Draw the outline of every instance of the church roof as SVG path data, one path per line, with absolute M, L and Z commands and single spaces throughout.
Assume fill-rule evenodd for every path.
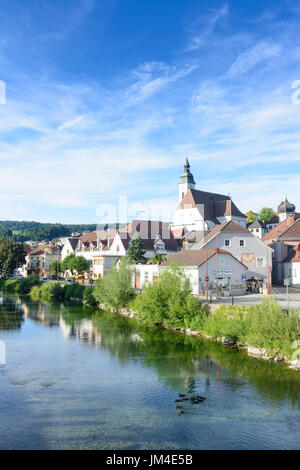
M 204 219 L 213 221 L 218 224 L 217 217 L 228 216 L 234 216 L 244 218 L 246 219 L 246 216 L 238 209 L 229 196 L 208 192 L 198 190 L 194 189 L 190 189 L 186 194 L 180 203 L 177 209 L 185 209 L 194 208 L 199 205 L 204 205 Z
M 291 204 L 286 197 L 285 201 L 281 202 L 281 203 L 278 207 L 278 212 L 281 213 L 291 213 L 295 212 L 295 205 Z

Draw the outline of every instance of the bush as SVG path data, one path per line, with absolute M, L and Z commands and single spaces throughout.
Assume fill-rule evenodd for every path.
M 157 283 L 145 288 L 143 295 L 137 296 L 131 307 L 136 311 L 140 320 L 151 325 L 167 327 L 184 327 L 186 328 L 197 327 L 198 330 L 203 324 L 208 313 L 206 308 L 201 307 L 199 300 L 192 295 L 189 281 L 182 272 L 179 267 L 173 266 L 161 274 Z
M 10 293 L 17 293 L 19 288 L 19 280 L 15 279 L 17 280 L 9 280 L 5 281 L 4 288 L 5 292 Z
M 230 305 L 222 305 L 213 313 L 209 315 L 203 327 L 203 332 L 212 337 L 225 337 L 233 339 L 240 342 L 244 342 L 246 338 L 246 326 L 247 322 L 246 317 L 246 308 L 242 307 L 234 307 Z
M 96 300 L 94 296 L 94 289 L 86 286 L 84 289 L 83 298 L 84 301 L 88 304 L 92 306 L 96 306 L 97 304 Z
M 31 288 L 30 295 L 36 296 L 40 296 L 42 295 L 41 288 L 42 287 L 35 285 L 37 286 L 34 286 Z
M 21 294 L 28 294 L 30 293 L 33 286 L 39 286 L 40 284 L 39 276 L 34 274 L 32 275 L 31 275 L 27 278 L 19 280 L 19 285 L 18 292 Z
M 293 352 L 292 345 L 295 340 L 299 340 L 300 336 L 300 325 L 299 312 L 289 311 L 288 313 L 283 310 L 277 302 L 270 298 L 263 300 L 262 304 L 252 306 L 248 308 L 247 323 L 247 342 L 252 345 L 263 348 L 275 353 L 279 353 L 291 357 Z
M 41 286 L 40 291 L 43 298 L 50 299 L 57 301 L 60 300 L 60 301 L 64 300 L 65 294 L 64 289 L 59 282 L 46 282 Z
M 126 306 L 134 297 L 134 291 L 132 287 L 132 271 L 124 258 L 120 263 L 118 270 L 116 267 L 111 268 L 103 279 L 100 279 L 96 282 L 94 290 L 94 297 L 97 302 L 98 303 L 104 304 L 109 308 L 116 310 Z
M 64 286 L 64 293 L 65 299 L 66 301 L 70 301 L 73 297 L 74 298 L 82 300 L 85 288 L 85 287 L 86 286 L 75 283 L 73 284 L 68 284 Z

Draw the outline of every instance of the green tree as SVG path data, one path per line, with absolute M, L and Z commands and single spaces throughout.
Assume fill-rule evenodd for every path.
M 259 219 L 262 223 L 263 221 L 268 222 L 275 214 L 274 210 L 271 208 L 263 207 L 260 212 L 259 215 Z
M 204 322 L 207 315 L 207 309 L 201 306 L 198 300 L 192 294 L 189 280 L 183 273 L 180 267 L 174 265 L 162 272 L 159 277 L 158 282 L 145 288 L 143 294 L 137 296 L 132 305 L 133 310 L 137 312 L 140 319 L 145 323 L 157 326 L 170 327 L 183 327 L 195 329 L 199 329 Z
M 61 262 L 57 260 L 56 260 L 52 262 L 50 266 L 50 269 L 53 274 L 58 275 L 62 270 L 61 266 Z
M 75 256 L 71 264 L 71 267 L 72 271 L 76 271 L 81 274 L 82 273 L 89 270 L 89 263 L 87 259 L 82 256 Z
M 61 262 L 61 270 L 64 271 L 68 270 L 68 269 L 72 270 L 73 268 L 72 269 L 73 263 L 72 265 L 74 258 L 75 260 L 75 254 L 73 253 L 69 255 Z
M 257 218 L 257 214 L 252 211 L 250 211 L 246 214 L 247 216 L 247 218 L 246 223 L 249 224 L 253 223 L 256 219 Z
M 118 268 L 114 266 L 107 273 L 104 277 L 96 282 L 94 289 L 94 296 L 97 302 L 115 310 L 126 306 L 128 303 L 134 297 L 134 290 L 132 286 L 132 270 L 125 259 L 122 259 Z
M 74 271 L 78 271 L 76 272 L 81 273 L 88 270 L 89 268 L 89 262 L 82 256 L 77 256 L 73 253 L 69 255 L 62 261 L 61 266 L 61 270 L 64 271 L 69 270 Z
M 12 242 L 5 239 L 0 239 L 0 273 L 5 276 L 11 274 L 16 268 L 25 263 L 25 259 L 26 255 L 23 244 L 19 243 Z
M 144 256 L 145 252 L 142 241 L 140 237 L 136 237 L 131 240 L 128 251 L 128 259 L 131 264 L 134 264 L 138 262 L 145 262 L 145 258 Z

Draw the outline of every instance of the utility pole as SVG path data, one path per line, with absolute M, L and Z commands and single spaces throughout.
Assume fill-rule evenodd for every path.
M 216 236 L 216 298 L 218 301 L 218 295 L 219 297 L 218 292 L 218 233 Z
M 268 295 L 270 295 L 270 280 L 269 263 L 269 258 L 268 243 L 268 239 L 266 240 L 267 252 L 267 274 L 268 290 Z

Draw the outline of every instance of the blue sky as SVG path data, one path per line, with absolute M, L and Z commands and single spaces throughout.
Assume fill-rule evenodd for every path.
M 178 182 L 184 160 L 188 156 L 198 189 L 229 194 L 241 210 L 258 210 L 263 206 L 276 207 L 286 195 L 300 210 L 300 108 L 297 92 L 300 82 L 300 1 L 272 1 L 130 0 L 0 0 L 1 23 L 0 36 L 0 80 L 6 85 L 6 104 L 0 104 L 0 219 L 19 219 L 73 223 L 97 222 L 102 204 L 117 204 L 119 195 L 128 197 L 132 218 L 146 206 L 152 208 L 151 217 L 158 217 L 163 207 L 172 211 L 177 202 Z

